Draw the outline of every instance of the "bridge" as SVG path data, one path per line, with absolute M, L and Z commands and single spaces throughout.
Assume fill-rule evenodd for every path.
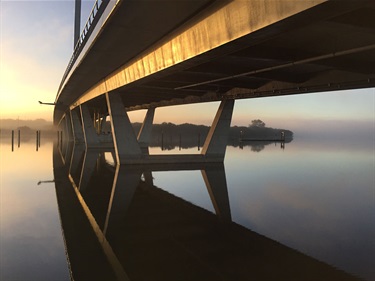
M 117 164 L 187 163 L 219 162 L 224 160 L 228 132 L 235 100 L 340 90 L 375 87 L 375 2 L 367 0 L 310 0 L 306 1 L 262 0 L 231 0 L 156 1 L 97 0 L 81 35 L 76 37 L 76 44 L 73 55 L 64 74 L 55 100 L 54 121 L 63 131 L 64 140 L 85 144 L 87 148 L 95 148 L 107 145 L 114 147 Z M 148 155 L 147 150 L 155 109 L 164 106 L 206 102 L 222 101 L 200 155 Z M 126 112 L 147 108 L 145 119 L 139 135 L 135 136 Z M 103 125 L 107 118 L 111 123 L 111 137 L 102 135 Z

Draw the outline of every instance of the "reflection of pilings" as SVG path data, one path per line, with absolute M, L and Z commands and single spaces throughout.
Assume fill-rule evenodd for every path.
M 38 151 L 39 145 L 39 131 L 36 131 L 36 151 Z
M 14 150 L 14 130 L 12 130 L 11 139 L 11 148 L 13 152 Z

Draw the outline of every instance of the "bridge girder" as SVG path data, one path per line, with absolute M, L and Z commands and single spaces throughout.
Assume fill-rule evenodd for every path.
M 135 16 L 124 19 L 131 12 L 139 11 L 135 2 L 120 1 L 102 28 L 84 57 L 71 72 L 56 100 L 55 121 L 60 119 L 66 110 L 113 91 L 117 92 L 121 95 L 124 105 L 128 111 L 153 107 L 217 100 L 261 97 L 274 95 L 295 94 L 357 88 L 375 87 L 375 62 L 375 20 L 372 16 L 375 12 L 374 1 L 240 1 L 198 1 L 183 13 L 179 7 L 168 4 L 163 11 L 172 14 L 168 25 L 158 26 L 158 18 L 151 9 L 152 5 L 145 10 L 142 18 Z M 140 28 L 144 28 L 153 21 L 154 27 L 149 27 L 147 35 L 155 39 L 145 47 L 144 35 L 129 37 L 134 34 L 135 26 L 130 32 L 130 25 L 141 21 Z M 156 29 L 161 27 L 165 28 L 158 34 L 160 41 L 150 35 L 152 28 Z M 178 20 L 174 17 L 175 13 L 186 16 Z

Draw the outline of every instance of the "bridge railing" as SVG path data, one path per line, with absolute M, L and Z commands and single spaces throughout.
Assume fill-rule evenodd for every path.
M 73 54 L 63 75 L 58 91 L 59 94 L 63 86 L 66 79 L 76 60 L 80 54 L 88 39 L 99 20 L 110 0 L 96 0 L 88 18 L 86 22 L 78 40 L 74 48 Z

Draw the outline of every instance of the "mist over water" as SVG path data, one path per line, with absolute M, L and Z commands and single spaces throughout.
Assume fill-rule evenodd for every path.
M 294 133 L 294 138 L 305 139 L 310 139 L 314 141 L 336 140 L 345 141 L 356 141 L 360 143 L 375 142 L 375 119 L 369 120 L 329 120 L 323 119 L 321 120 L 304 120 L 288 121 L 288 126 Z

